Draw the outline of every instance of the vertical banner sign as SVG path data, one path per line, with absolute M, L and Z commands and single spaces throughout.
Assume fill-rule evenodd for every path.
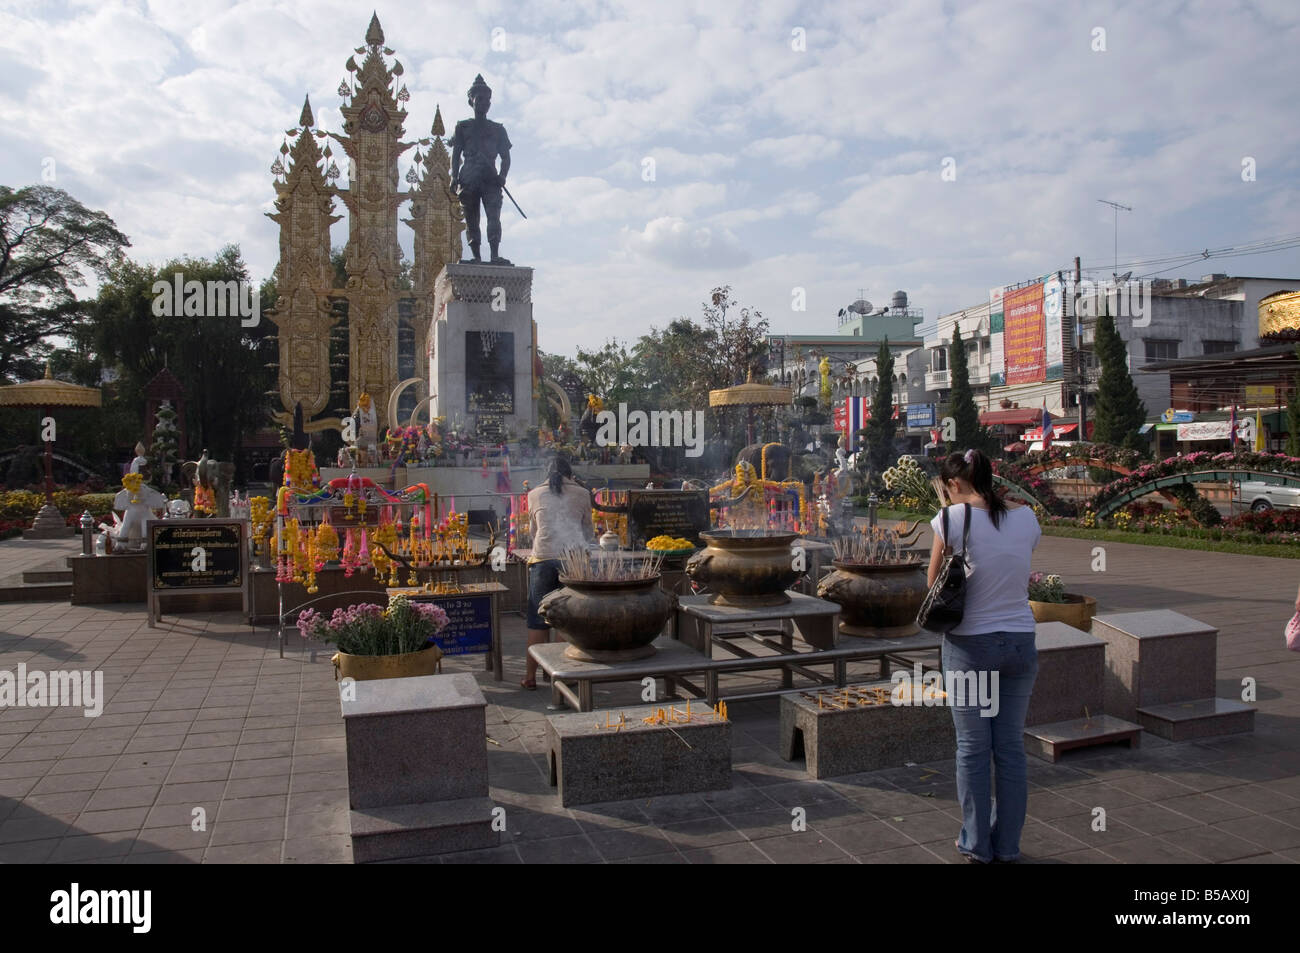
M 1005 346 L 1006 360 L 1006 385 L 1011 386 L 1045 381 L 1045 342 L 1044 287 L 1040 282 L 1025 287 L 1008 291 L 1004 295 Z
M 1006 384 L 1004 341 L 1004 311 L 1003 306 L 1004 288 L 998 287 L 990 290 L 990 383 L 994 386 L 1001 386 Z
M 1046 279 L 1043 286 L 1045 342 L 1046 381 L 1063 380 L 1064 372 L 1063 337 L 1065 288 L 1063 283 L 1058 276 L 1053 275 Z

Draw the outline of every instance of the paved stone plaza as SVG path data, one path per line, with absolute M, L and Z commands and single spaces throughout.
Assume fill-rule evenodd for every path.
M 103 670 L 108 701 L 99 719 L 71 709 L 0 709 L 0 862 L 350 862 L 343 720 L 326 647 L 314 652 L 290 629 L 287 659 L 278 659 L 275 631 L 242 624 L 236 612 L 165 618 L 161 628 L 148 629 L 143 606 L 77 607 L 50 602 L 0 604 L 0 669 Z M 1067 753 L 1055 767 L 1030 758 L 1031 794 L 1023 847 L 1027 863 L 1300 863 L 1300 655 L 1286 652 L 1281 637 L 1300 577 L 1300 562 L 1110 543 L 1105 573 L 1091 573 L 1092 542 L 1045 537 L 1035 555 L 1034 568 L 1061 572 L 1070 590 L 1096 595 L 1102 613 L 1167 607 L 1219 627 L 1218 695 L 1239 698 L 1243 677 L 1257 680 L 1259 713 L 1254 734 L 1174 745 L 1145 734 L 1141 749 L 1105 748 Z M 961 861 L 951 845 L 960 827 L 951 760 L 816 782 L 777 755 L 777 700 L 732 704 L 734 785 L 729 791 L 564 808 L 545 778 L 544 727 L 549 690 L 521 691 L 523 619 L 505 616 L 506 681 L 497 684 L 482 669 L 482 657 L 448 661 L 445 671 L 473 671 L 487 696 L 491 797 L 506 809 L 508 828 L 498 848 L 434 859 L 445 862 L 952 863 Z M 597 708 L 639 703 L 634 685 L 597 690 Z M 14 572 L 31 551 L 12 541 L 0 543 L 0 577 Z M 1105 833 L 1091 830 L 1092 811 L 1100 805 L 1109 815 Z M 806 809 L 807 831 L 791 831 L 792 808 Z M 206 831 L 191 829 L 197 807 L 206 814 Z

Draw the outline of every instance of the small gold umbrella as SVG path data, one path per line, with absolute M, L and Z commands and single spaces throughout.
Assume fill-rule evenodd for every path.
M 49 416 L 52 408 L 102 407 L 102 396 L 99 389 L 55 380 L 47 363 L 44 379 L 0 387 L 0 406 L 22 408 L 41 408 L 42 418 Z M 66 529 L 63 518 L 53 503 L 52 456 L 52 440 L 45 440 L 45 502 L 26 536 L 37 538 L 52 538 L 65 535 Z
M 754 383 L 751 369 L 745 383 L 721 389 L 710 390 L 709 401 L 711 407 L 745 407 L 747 411 L 747 444 L 753 444 L 753 415 L 755 407 L 778 406 L 790 406 L 793 401 L 793 391 L 787 386 Z

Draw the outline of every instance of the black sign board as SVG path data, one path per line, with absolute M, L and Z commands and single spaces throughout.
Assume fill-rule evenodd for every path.
M 149 523 L 149 541 L 152 590 L 164 592 L 198 589 L 222 589 L 239 590 L 245 583 L 245 548 L 242 522 L 197 519 L 155 521 Z
M 457 595 L 427 600 L 440 606 L 448 615 L 448 625 L 434 637 L 445 655 L 471 654 L 487 652 L 491 649 L 492 631 L 491 594 L 477 595 Z
M 473 414 L 503 415 L 514 413 L 515 363 L 514 332 L 478 331 L 466 331 L 465 335 L 466 411 Z
M 149 595 L 149 627 L 155 627 L 160 616 L 160 598 L 174 594 L 239 593 L 246 613 L 249 608 L 251 586 L 248 571 L 248 520 L 195 519 L 147 520 Z
M 644 545 L 648 540 L 661 535 L 689 538 L 696 545 L 700 545 L 699 533 L 709 529 L 711 525 L 707 490 L 628 490 L 628 522 L 629 534 L 634 545 Z

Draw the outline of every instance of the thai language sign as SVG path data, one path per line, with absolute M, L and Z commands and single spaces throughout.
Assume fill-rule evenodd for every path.
M 1011 386 L 1045 381 L 1046 371 L 1045 322 L 1043 284 L 1037 283 L 1025 287 L 1006 291 L 1003 298 L 1005 334 L 1006 385 Z

